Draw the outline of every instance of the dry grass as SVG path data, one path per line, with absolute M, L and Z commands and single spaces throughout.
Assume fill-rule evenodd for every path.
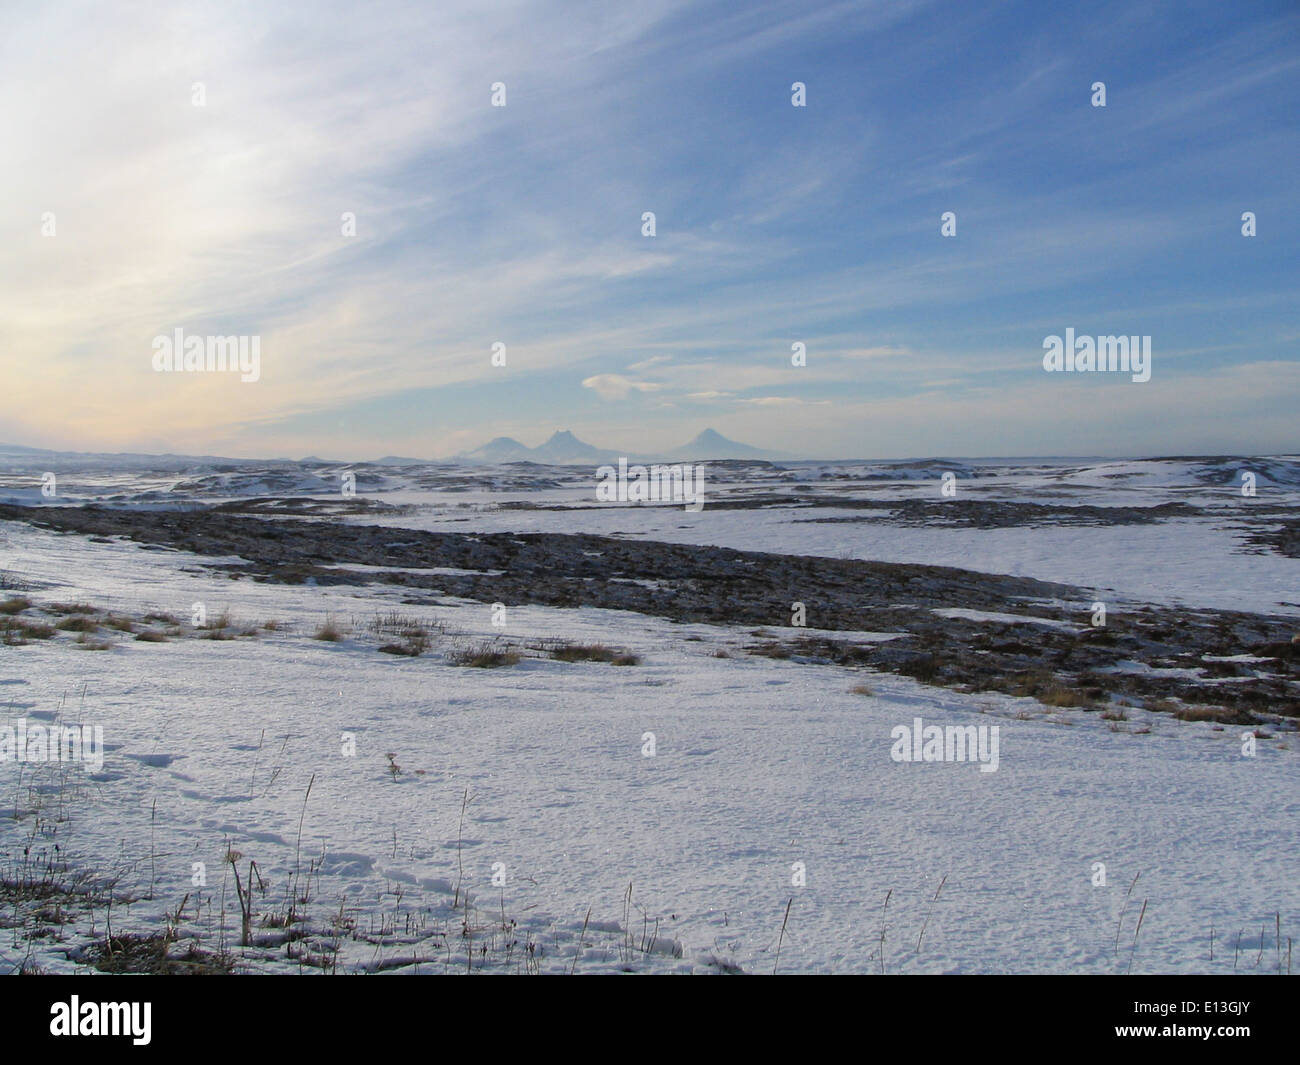
M 429 640 L 427 635 L 423 633 L 414 633 L 403 638 L 401 642 L 381 645 L 378 650 L 383 653 L 409 657 L 417 657 L 426 652 L 429 646 Z
M 875 691 L 868 685 L 864 683 L 860 683 L 853 686 L 849 689 L 850 693 L 870 697 L 875 695 Z
M 12 570 L 0 569 L 0 589 L 15 591 L 28 591 L 33 589 L 33 583 Z
M 7 615 L 11 616 L 31 607 L 31 601 L 22 596 L 18 596 L 7 599 L 0 603 L 0 615 Z
M 1045 705 L 1058 708 L 1072 708 L 1095 709 L 1099 696 L 1105 695 L 1101 689 L 1092 687 L 1082 688 L 1069 686 L 1050 670 L 1036 669 L 1006 679 L 1005 685 L 993 685 L 1014 696 L 1034 698 Z
M 406 636 L 414 634 L 428 634 L 431 628 L 418 616 L 393 610 L 376 614 L 369 624 L 370 631 L 379 634 Z
M 940 660 L 934 653 L 923 653 L 915 656 L 899 664 L 897 672 L 925 683 L 936 681 L 940 673 Z
M 137 641 L 158 643 L 169 642 L 168 638 L 164 633 L 154 630 L 142 630 L 134 636 Z
M 370 631 L 383 635 L 394 635 L 400 637 L 400 641 L 385 644 L 379 647 L 380 652 L 408 657 L 418 657 L 430 648 L 432 640 L 432 628 L 416 615 L 405 615 L 395 610 L 375 615 L 369 624 Z
M 1193 706 L 1182 706 L 1173 710 L 1173 716 L 1184 721 L 1206 721 L 1221 724 L 1230 724 L 1247 725 L 1256 723 L 1256 719 L 1246 711 L 1217 706 L 1195 705 Z
M 203 627 L 201 631 L 200 639 L 219 641 L 228 641 L 236 639 L 236 635 L 224 627 L 216 628 L 211 628 Z
M 95 651 L 109 650 L 114 646 L 111 642 L 103 640 L 89 638 L 87 633 L 83 631 L 79 635 L 76 641 L 73 645 L 76 649 Z
M 224 632 L 232 623 L 231 615 L 228 610 L 223 610 L 222 612 L 197 627 L 201 631 L 207 633 L 218 632 Z M 219 639 L 224 637 L 220 636 L 212 637 L 206 637 Z
M 550 648 L 550 654 L 553 659 L 566 662 L 590 661 L 603 662 L 621 666 L 639 665 L 642 660 L 640 656 L 624 650 L 614 649 L 602 644 L 589 644 L 566 643 Z
M 101 612 L 96 607 L 85 603 L 70 603 L 60 602 L 51 604 L 45 608 L 47 612 L 61 615 L 78 614 L 88 615 Z
M 89 952 L 90 963 L 100 972 L 116 974 L 179 975 L 222 975 L 232 973 L 235 963 L 232 957 L 203 950 L 192 940 L 184 952 L 177 954 L 170 953 L 176 938 L 174 930 L 145 935 L 123 934 L 100 941 L 93 945 Z
M 12 616 L 0 615 L 0 643 L 11 646 L 24 645 L 31 639 L 51 639 L 55 634 L 55 630 L 47 624 L 36 622 L 29 622 Z
M 1060 685 L 1055 685 L 1037 695 L 1038 700 L 1048 706 L 1059 707 L 1073 707 L 1090 708 L 1095 706 L 1095 700 L 1083 692 Z
M 328 642 L 340 642 L 344 637 L 344 632 L 335 619 L 331 616 L 327 616 L 326 620 L 321 624 L 313 634 L 312 639 Z
M 97 631 L 99 627 L 98 623 L 92 618 L 81 615 L 72 615 L 64 618 L 55 625 L 60 630 L 84 633 Z
M 515 665 L 519 662 L 521 657 L 518 652 L 508 647 L 503 648 L 494 643 L 484 642 L 457 649 L 448 656 L 452 665 L 480 668 L 496 668 Z

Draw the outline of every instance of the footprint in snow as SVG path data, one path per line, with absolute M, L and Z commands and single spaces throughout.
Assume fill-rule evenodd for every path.
M 335 852 L 326 854 L 319 864 L 320 874 L 345 878 L 365 877 L 371 873 L 374 863 L 374 858 L 364 854 L 345 852 Z

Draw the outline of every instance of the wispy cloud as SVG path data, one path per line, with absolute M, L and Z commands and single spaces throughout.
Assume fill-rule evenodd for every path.
M 320 451 L 445 453 L 505 431 L 540 437 L 561 421 L 594 436 L 612 426 L 666 446 L 694 434 L 703 418 L 783 450 L 825 454 L 885 445 L 860 423 L 865 412 L 925 453 L 947 440 L 977 447 L 995 423 L 1005 452 L 1042 447 L 1041 425 L 1073 416 L 1080 393 L 1041 375 L 1039 341 L 1064 327 L 1154 335 L 1153 382 L 1109 398 L 1134 421 L 1110 437 L 1159 451 L 1170 400 L 1255 392 L 1254 407 L 1201 433 L 1279 447 L 1291 377 L 1230 376 L 1294 358 L 1294 214 L 1300 18 L 1289 13 L 1175 15 L 1173 6 L 1105 4 L 1082 17 L 1019 3 L 982 10 L 915 3 L 516 3 L 507 4 L 371 4 L 364 20 L 345 4 L 118 9 L 73 2 L 34 7 L 0 34 L 0 291 L 0 361 L 8 393 L 0 437 L 48 446 L 274 453 Z M 187 333 L 260 336 L 262 379 L 152 372 L 151 339 L 181 326 Z M 1092 80 L 1109 81 L 1108 107 L 1088 105 Z M 1259 237 L 1239 235 L 1241 211 L 1258 213 Z M 940 237 L 939 215 L 956 212 L 957 236 Z M 792 82 L 807 83 L 808 107 L 791 107 Z M 506 84 L 507 107 L 491 106 L 492 83 Z M 806 345 L 807 365 L 791 365 L 792 343 Z M 641 235 L 645 211 L 656 212 L 656 236 Z M 936 392 L 954 397 L 936 419 Z M 49 211 L 58 235 L 41 235 Z

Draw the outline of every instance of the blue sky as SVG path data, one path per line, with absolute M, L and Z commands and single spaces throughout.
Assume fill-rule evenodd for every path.
M 10 400 L 0 412 L 0 440 L 55 448 L 267 455 L 442 456 L 506 434 L 534 445 L 560 427 L 596 444 L 641 453 L 680 444 L 708 425 L 751 444 L 816 457 L 1294 452 L 1300 383 L 1296 197 L 1300 157 L 1300 11 L 1294 3 L 1200 3 L 644 3 L 180 4 L 107 11 L 100 5 L 57 3 L 7 17 L 0 48 L 0 139 L 10 157 L 0 181 L 0 348 Z M 1151 335 L 1153 374 L 1143 385 L 1122 374 L 1046 374 L 1042 340 L 1069 327 L 1081 334 Z M 151 340 L 180 327 L 188 333 L 260 336 L 261 379 L 153 372 Z M 942 212 L 956 212 L 957 236 L 940 236 Z M 1242 236 L 1241 212 L 1256 213 L 1258 236 Z M 793 82 L 806 83 L 807 107 L 790 106 Z M 507 344 L 506 367 L 490 365 L 493 342 Z M 807 366 L 790 365 L 793 342 L 807 345 Z M 357 236 L 341 235 L 341 213 L 356 214 Z M 492 83 L 506 84 L 506 107 L 491 106 Z M 656 236 L 641 235 L 642 212 L 656 213 Z M 1106 83 L 1106 107 L 1090 104 L 1095 81 Z

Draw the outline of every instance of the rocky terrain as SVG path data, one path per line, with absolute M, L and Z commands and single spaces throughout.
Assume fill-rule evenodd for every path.
M 618 609 L 685 622 L 753 626 L 750 653 L 869 667 L 964 691 L 998 691 L 1106 713 L 1134 704 L 1192 719 L 1244 725 L 1300 716 L 1299 651 L 1294 618 L 1236 611 L 1183 609 L 1131 602 L 1105 602 L 1105 624 L 1095 624 L 1095 592 L 1070 585 L 942 567 L 777 554 L 586 535 L 428 532 L 344 523 L 323 518 L 253 516 L 242 511 L 321 513 L 299 501 L 257 500 L 200 510 L 166 511 L 0 506 L 0 518 L 87 537 L 124 537 L 150 549 L 174 549 L 222 559 L 208 564 L 235 580 L 322 585 L 399 584 L 411 603 L 431 604 L 448 597 L 494 603 Z M 1012 505 L 972 501 L 913 505 L 911 511 L 944 506 L 955 520 L 990 521 L 991 509 Z M 1072 508 L 1064 520 L 1143 521 L 1139 508 Z M 862 632 L 888 634 L 888 639 L 862 642 Z M 354 500 L 344 509 L 365 510 Z

